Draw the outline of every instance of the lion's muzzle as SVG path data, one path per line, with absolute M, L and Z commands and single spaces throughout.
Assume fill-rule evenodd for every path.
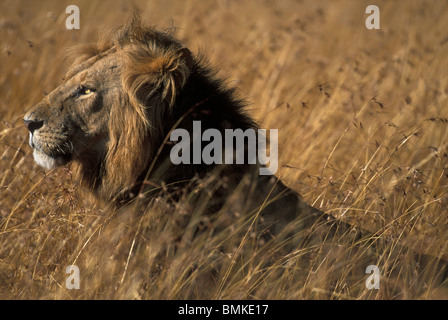
M 54 139 L 54 137 L 48 141 L 41 141 L 38 134 L 39 130 L 44 126 L 44 121 L 40 120 L 33 119 L 32 117 L 27 115 L 23 120 L 26 127 L 29 131 L 29 144 L 33 150 L 33 156 L 36 163 L 41 166 L 47 169 L 50 169 L 67 164 L 72 158 L 72 154 L 63 149 L 64 144 L 58 139 Z

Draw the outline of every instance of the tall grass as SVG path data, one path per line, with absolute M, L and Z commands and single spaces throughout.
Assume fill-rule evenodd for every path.
M 181 299 L 185 298 L 284 299 L 386 299 L 447 298 L 446 290 L 435 285 L 435 271 L 429 267 L 424 278 L 411 273 L 421 263 L 409 254 L 391 254 L 398 243 L 439 258 L 447 259 L 448 153 L 447 147 L 448 127 L 448 7 L 445 1 L 377 1 L 381 14 L 381 30 L 367 30 L 364 25 L 367 2 L 357 1 L 173 1 L 8 1 L 0 2 L 0 298 L 7 299 L 90 299 Z M 281 244 L 258 242 L 247 230 L 249 215 L 235 216 L 232 210 L 222 210 L 214 218 L 214 223 L 235 221 L 234 226 L 211 234 L 206 230 L 193 237 L 193 231 L 208 223 L 199 205 L 187 194 L 174 214 L 161 203 L 154 203 L 143 213 L 132 207 L 118 213 L 104 208 L 83 192 L 72 178 L 70 166 L 47 172 L 33 164 L 26 131 L 21 120 L 26 111 L 59 83 L 67 67 L 63 61 L 65 50 L 78 43 L 95 41 L 104 30 L 124 23 L 136 8 L 148 22 L 163 28 L 177 27 L 176 34 L 195 52 L 204 53 L 252 104 L 250 112 L 263 128 L 279 128 L 279 176 L 310 204 L 389 241 L 377 253 L 377 262 L 382 268 L 380 290 L 367 290 L 364 286 L 366 261 L 353 244 L 327 250 L 326 244 L 281 256 Z M 65 30 L 65 6 L 77 3 L 81 12 L 81 30 Z M 81 290 L 68 290 L 65 286 L 65 267 L 75 264 L 81 268 Z

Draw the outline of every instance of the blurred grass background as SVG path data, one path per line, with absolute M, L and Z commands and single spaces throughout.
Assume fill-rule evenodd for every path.
M 448 106 L 448 3 L 444 1 L 299 1 L 205 1 L 201 0 L 143 1 L 18 1 L 0 0 L 0 299 L 100 298 L 148 298 L 175 299 L 204 297 L 200 287 L 216 287 L 208 298 L 263 298 L 272 299 L 321 298 L 438 298 L 447 296 L 425 282 L 423 295 L 417 295 L 404 284 L 398 292 L 351 290 L 339 286 L 330 292 L 325 288 L 327 279 L 306 274 L 294 286 L 290 273 L 271 279 L 269 273 L 261 273 L 257 266 L 245 266 L 234 274 L 215 274 L 215 283 L 202 284 L 201 275 L 211 272 L 207 263 L 223 258 L 217 252 L 198 240 L 183 250 L 170 255 L 170 240 L 159 228 L 148 236 L 141 232 L 154 223 L 154 217 L 114 217 L 85 194 L 80 196 L 76 181 L 72 181 L 70 167 L 46 172 L 34 164 L 22 118 L 25 112 L 59 84 L 67 68 L 64 59 L 65 51 L 72 45 L 96 41 L 105 30 L 124 24 L 136 9 L 147 22 L 162 28 L 176 28 L 175 34 L 195 52 L 204 54 L 251 104 L 251 113 L 263 128 L 279 129 L 279 173 L 287 185 L 301 193 L 307 202 L 349 222 L 386 237 L 394 237 L 420 251 L 447 258 L 448 154 L 447 146 Z M 65 267 L 72 264 L 81 265 L 81 290 L 65 290 Z M 66 6 L 76 3 L 81 13 L 81 30 L 65 30 Z M 371 4 L 379 5 L 381 13 L 381 30 L 367 30 L 365 8 Z M 167 267 L 159 267 L 162 246 Z M 154 208 L 154 212 L 163 212 L 163 208 Z M 396 260 L 397 265 L 409 262 Z M 195 264 L 193 269 L 184 267 Z

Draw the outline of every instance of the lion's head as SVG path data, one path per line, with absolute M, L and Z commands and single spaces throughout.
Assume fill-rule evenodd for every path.
M 190 178 L 203 169 L 197 166 L 172 167 L 166 160 L 168 151 L 161 147 L 175 124 L 190 129 L 192 119 L 206 120 L 206 126 L 215 128 L 234 127 L 245 129 L 254 126 L 241 110 L 242 104 L 233 99 L 231 90 L 223 90 L 220 82 L 214 79 L 213 74 L 179 42 L 168 33 L 158 31 L 153 28 L 142 26 L 138 19 L 134 19 L 131 23 L 112 32 L 97 44 L 76 47 L 71 52 L 72 66 L 61 84 L 25 115 L 24 121 L 30 133 L 29 143 L 33 149 L 36 163 L 48 169 L 67 164 L 72 160 L 77 166 L 77 172 L 83 182 L 100 197 L 108 200 L 134 193 L 146 181 L 157 174 L 158 181 L 163 180 Z

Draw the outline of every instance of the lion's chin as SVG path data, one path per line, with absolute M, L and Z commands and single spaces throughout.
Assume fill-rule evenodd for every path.
M 71 155 L 66 155 L 53 157 L 49 156 L 41 151 L 37 149 L 34 149 L 33 155 L 35 163 L 42 167 L 48 170 L 67 164 L 71 159 Z

